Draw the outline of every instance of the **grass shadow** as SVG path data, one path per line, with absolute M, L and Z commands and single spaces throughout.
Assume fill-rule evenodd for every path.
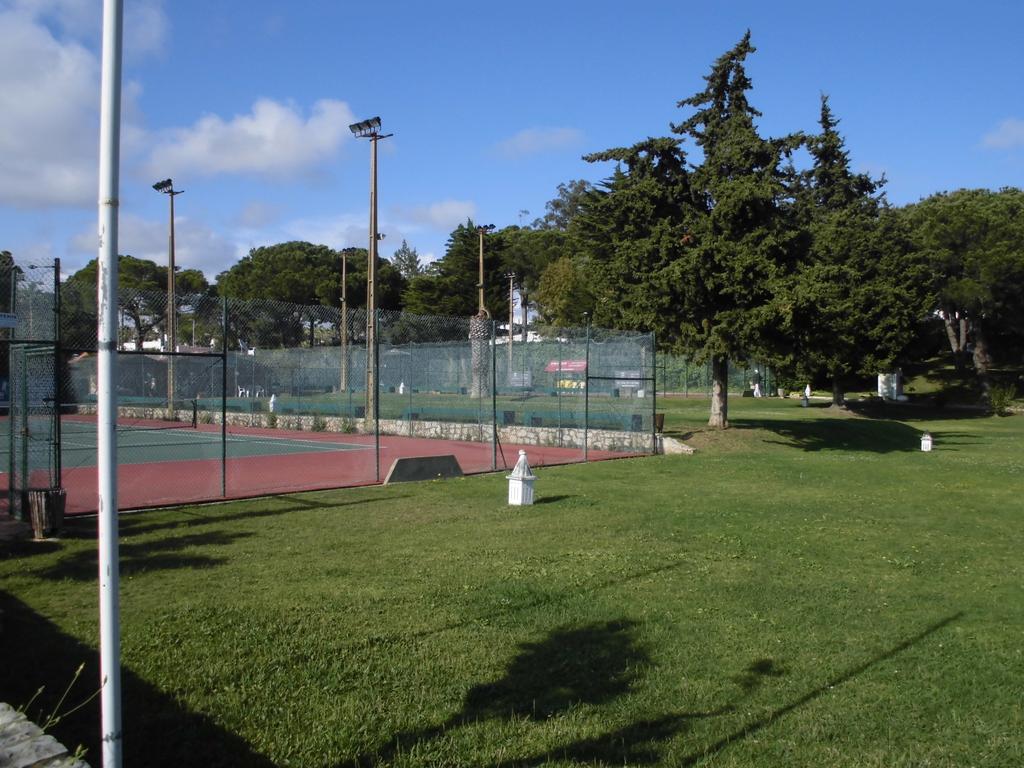
M 271 517 L 298 512 L 311 511 L 376 503 L 412 497 L 408 494 L 391 494 L 378 497 L 339 502 L 335 501 L 328 502 L 297 498 L 293 495 L 269 496 L 259 500 L 261 504 L 269 500 L 282 502 L 282 506 L 269 509 L 249 510 L 221 513 L 224 502 L 217 502 L 204 506 L 182 507 L 178 512 L 180 516 L 173 520 L 153 521 L 150 513 L 168 512 L 158 509 L 120 515 L 118 521 L 119 535 L 130 536 L 180 528 Z M 98 517 L 94 515 L 66 517 L 60 536 L 68 539 L 84 538 L 97 538 Z M 233 501 L 228 504 L 244 504 L 245 502 Z
M 127 577 L 150 571 L 192 568 L 210 568 L 225 563 L 226 559 L 195 553 L 183 554 L 183 550 L 205 547 L 226 546 L 238 539 L 250 536 L 246 533 L 199 533 L 147 542 L 124 542 L 119 545 L 119 560 L 120 576 Z M 38 572 L 38 576 L 44 579 L 58 581 L 68 579 L 78 581 L 95 581 L 98 577 L 98 549 L 88 549 L 66 554 L 53 565 Z
M 920 449 L 921 431 L 897 421 L 851 418 L 827 418 L 787 421 L 745 419 L 735 424 L 740 428 L 756 428 L 771 432 L 783 439 L 766 441 L 770 443 L 794 447 L 810 452 L 829 450 L 870 452 L 875 453 L 909 452 Z
M 452 729 L 491 719 L 518 719 L 542 720 L 580 704 L 601 705 L 627 694 L 637 680 L 642 669 L 651 663 L 648 655 L 635 638 L 635 622 L 624 619 L 576 627 L 555 629 L 541 641 L 522 643 L 501 677 L 495 681 L 474 685 L 467 691 L 460 710 L 443 723 L 429 728 L 397 733 L 375 752 L 359 756 L 352 764 L 360 766 L 374 766 L 386 764 L 418 743 L 435 739 Z
M 253 768 L 276 768 L 273 762 L 253 749 L 243 738 L 220 727 L 207 716 L 191 712 L 178 701 L 148 683 L 126 668 L 122 668 L 123 731 L 124 764 L 162 768 L 201 764 L 210 768 L 225 768 L 244 765 Z M 80 681 L 63 706 L 63 712 L 94 693 L 100 679 L 98 652 L 65 633 L 17 599 L 0 589 L 0 608 L 4 616 L 4 630 L 0 635 L 0 652 L 3 656 L 5 669 L 0 688 L 0 697 L 16 707 L 27 704 L 41 686 L 46 686 L 25 714 L 38 722 L 45 719 L 58 706 L 58 702 L 80 663 L 85 665 Z M 80 744 L 87 748 L 86 760 L 94 766 L 100 764 L 100 703 L 97 699 L 51 728 L 53 735 L 72 751 Z
M 894 657 L 962 618 L 965 613 L 957 612 L 929 626 L 923 630 L 861 664 L 856 666 L 796 699 L 754 720 L 698 752 L 693 752 L 677 764 L 684 766 L 691 766 L 714 756 L 732 744 L 755 734 L 784 716 L 813 701 L 837 687 L 852 680 L 878 664 Z
M 593 738 L 582 739 L 535 755 L 503 761 L 499 765 L 508 768 L 538 768 L 556 759 L 593 766 L 650 765 L 661 764 L 665 744 L 685 731 L 693 721 L 735 714 L 740 704 L 771 679 L 787 675 L 787 670 L 771 659 L 757 659 L 732 680 L 738 687 L 738 694 L 725 705 L 707 712 L 678 712 L 636 722 Z M 734 743 L 753 735 L 787 714 L 813 701 L 829 691 L 857 677 L 876 665 L 897 655 L 961 618 L 962 611 L 941 620 L 922 631 L 799 697 L 746 724 L 724 737 L 703 748 L 691 752 L 673 765 L 692 766 L 710 759 Z

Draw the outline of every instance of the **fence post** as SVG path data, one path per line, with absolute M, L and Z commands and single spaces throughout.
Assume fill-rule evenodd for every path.
M 558 355 L 558 360 L 556 386 L 556 390 L 558 414 L 558 434 L 558 447 L 562 447 L 563 440 L 562 425 L 562 389 L 561 385 L 563 376 L 562 369 L 564 350 L 564 344 L 562 340 L 562 335 L 566 329 L 560 327 L 559 331 L 557 351 Z
M 228 346 L 228 297 L 222 297 L 222 371 L 221 394 L 221 496 L 226 497 L 227 435 L 226 408 L 228 372 L 228 358 L 227 354 Z
M 381 482 L 380 461 L 379 403 L 381 390 L 380 386 L 379 365 L 379 328 L 380 310 L 375 308 L 373 312 L 372 378 L 373 388 L 372 416 L 374 424 L 375 448 L 375 477 L 377 482 Z
M 497 448 L 498 444 L 496 390 L 496 359 L 497 355 L 496 344 L 496 321 L 492 319 L 491 323 L 490 343 L 491 341 L 491 378 L 492 410 L 491 414 L 492 428 L 492 471 L 497 471 Z
M 657 428 L 656 424 L 657 392 L 657 363 L 656 340 L 656 333 L 652 331 L 650 336 L 650 340 L 652 349 L 652 401 L 651 415 L 652 435 L 652 448 L 651 453 L 656 455 L 658 447 Z
M 590 354 L 591 326 L 589 313 L 584 313 L 585 319 L 585 328 L 586 336 L 585 355 L 584 398 L 585 396 L 583 447 L 583 456 L 584 462 L 588 462 L 589 452 L 589 392 L 590 370 Z
M 61 303 L 60 280 L 60 258 L 55 256 L 54 263 L 54 365 L 53 423 L 54 429 L 54 448 L 55 488 L 60 489 L 62 484 L 61 429 L 61 384 L 62 380 L 61 371 L 62 354 L 61 349 Z

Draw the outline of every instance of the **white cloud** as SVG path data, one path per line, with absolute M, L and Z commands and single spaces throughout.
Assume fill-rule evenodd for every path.
M 313 169 L 336 152 L 348 132 L 347 126 L 355 120 L 347 104 L 336 100 L 318 100 L 313 107 L 307 120 L 293 106 L 262 98 L 255 103 L 250 114 L 236 116 L 227 121 L 216 115 L 203 116 L 191 127 L 170 131 L 152 153 L 149 164 L 151 173 L 175 176 L 187 171 L 197 174 L 239 173 L 273 176 L 289 176 Z
M 163 50 L 168 31 L 168 22 L 162 4 L 159 0 L 135 0 L 125 4 L 124 21 L 124 44 L 125 52 L 128 57 L 134 57 L 154 54 Z M 90 8 L 95 15 L 94 3 L 89 2 Z
M 249 230 L 265 228 L 273 224 L 279 219 L 281 207 L 260 201 L 252 201 L 245 205 L 239 212 L 235 218 L 236 222 L 241 228 Z
M 532 128 L 521 130 L 513 136 L 500 142 L 497 146 L 497 150 L 501 155 L 511 158 L 515 158 L 572 148 L 581 144 L 584 138 L 583 132 L 577 129 L 569 128 L 549 127 L 551 128 Z
M 470 201 L 444 200 L 429 205 L 416 207 L 407 211 L 400 212 L 400 217 L 405 218 L 414 224 L 444 231 L 451 231 L 476 215 L 476 205 Z
M 261 245 L 266 245 L 282 241 L 297 240 L 326 245 L 334 249 L 349 247 L 368 247 L 368 219 L 365 213 L 357 215 L 349 214 L 319 218 L 309 218 L 292 220 L 283 225 L 277 233 L 265 232 Z M 382 222 L 378 230 L 387 231 L 387 226 Z
M 23 208 L 95 205 L 97 189 L 98 114 L 100 67 L 94 48 L 98 45 L 99 17 L 94 0 L 16 0 L 0 11 L 0 109 L 5 128 L 0 134 L 0 202 Z M 161 2 L 153 0 L 132 3 L 125 15 L 125 48 L 136 53 L 149 53 L 161 46 L 167 28 Z M 139 130 L 133 121 L 134 100 L 140 91 L 136 83 L 126 82 L 122 92 L 123 110 L 122 141 L 129 150 Z
M 241 254 L 238 245 L 203 223 L 186 217 L 175 216 L 175 266 L 180 269 L 199 269 L 212 281 L 218 273 L 232 267 Z M 118 231 L 118 252 L 160 264 L 167 264 L 167 249 L 168 232 L 166 220 L 151 220 L 129 213 L 122 212 L 119 216 Z M 71 245 L 89 259 L 96 257 L 98 245 L 95 229 L 79 233 L 73 240 Z
M 985 135 L 982 140 L 982 145 L 987 148 L 994 149 L 1013 149 L 1019 147 L 1024 147 L 1024 120 L 1016 118 L 1007 118 L 999 123 L 997 127 Z
M 95 56 L 78 44 L 59 42 L 49 30 L 23 12 L 0 12 L 0 38 L 5 42 L 0 48 L 0 109 L 5 128 L 0 133 L 0 202 L 22 207 L 40 207 L 50 205 L 84 205 L 95 201 L 96 189 L 98 131 L 96 117 L 98 66 Z

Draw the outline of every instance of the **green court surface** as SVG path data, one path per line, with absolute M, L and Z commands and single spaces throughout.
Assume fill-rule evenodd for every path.
M 117 431 L 117 461 L 119 465 L 204 460 L 220 460 L 225 454 L 228 459 L 316 452 L 321 453 L 367 449 L 373 447 L 344 441 L 337 435 L 286 432 L 278 435 L 268 435 L 264 429 L 247 433 L 236 427 L 230 428 L 223 445 L 220 428 L 206 425 L 195 428 L 189 426 L 151 428 L 119 424 Z M 61 462 L 66 469 L 97 465 L 97 431 L 93 423 L 64 420 L 61 425 Z M 48 451 L 53 440 L 48 423 L 41 421 L 38 429 L 33 433 L 36 437 L 28 443 L 33 456 Z M 0 443 L 0 467 L 7 468 L 10 445 L 7 429 L 8 423 L 4 422 Z

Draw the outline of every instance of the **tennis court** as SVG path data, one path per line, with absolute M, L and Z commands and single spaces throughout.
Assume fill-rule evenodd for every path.
M 120 510 L 204 501 L 245 498 L 269 494 L 372 484 L 382 481 L 396 458 L 453 454 L 466 474 L 512 468 L 521 448 L 527 450 L 532 467 L 575 462 L 583 459 L 579 448 L 514 444 L 493 446 L 490 442 L 479 442 L 305 431 L 230 425 L 223 435 L 220 425 L 133 419 L 118 424 L 118 499 Z M 60 425 L 60 483 L 67 493 L 67 515 L 90 513 L 97 511 L 97 460 L 95 415 L 63 416 Z M 52 427 L 46 418 L 32 421 L 28 429 L 39 428 L 35 443 L 52 448 Z M 4 437 L 0 442 L 0 466 L 10 466 L 8 420 L 1 420 Z M 29 471 L 30 486 L 43 488 L 52 486 L 47 469 Z M 630 455 L 621 452 L 591 450 L 588 459 L 597 460 Z M 0 472 L 0 481 L 7 487 L 9 476 Z

